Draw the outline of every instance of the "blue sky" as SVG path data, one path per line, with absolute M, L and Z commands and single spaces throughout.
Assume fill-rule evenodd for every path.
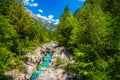
M 59 19 L 61 15 L 64 11 L 65 6 L 68 5 L 69 8 L 72 14 L 73 13 L 79 8 L 82 7 L 85 1 L 86 0 L 23 0 L 26 7 L 30 10 L 36 15 L 39 17 L 43 18 L 49 21 L 49 23 L 51 23 L 58 24 L 59 20 Z

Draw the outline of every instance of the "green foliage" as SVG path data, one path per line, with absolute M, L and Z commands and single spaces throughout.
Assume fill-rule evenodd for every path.
M 111 26 L 113 30 L 113 34 L 111 35 L 112 37 L 112 43 L 113 41 L 112 45 L 114 46 L 114 50 L 120 50 L 120 32 L 119 34 L 120 29 L 120 25 L 119 20 L 120 20 L 120 16 L 115 18 L 114 18 L 112 22 L 112 25 Z
M 74 56 L 76 63 L 71 65 L 70 68 L 70 72 L 74 72 L 78 74 L 84 75 L 86 77 L 85 80 L 109 80 L 110 78 L 110 76 L 108 76 L 109 71 L 107 71 L 107 70 L 109 66 L 108 62 L 105 61 L 105 60 L 98 58 L 95 60 L 90 62 L 90 61 L 89 62 L 85 60 L 92 60 L 90 59 L 92 58 L 86 58 L 86 55 L 88 54 L 80 52 L 75 52 L 75 58 Z
M 109 15 L 105 14 L 102 11 L 97 5 L 94 5 L 86 4 L 83 8 L 78 11 L 78 13 L 76 13 L 76 16 L 81 16 L 81 18 L 77 17 L 76 17 L 78 20 L 80 24 L 78 27 L 74 28 L 72 32 L 73 34 L 71 35 L 71 39 L 72 45 L 76 45 L 76 46 L 81 48 L 81 45 L 87 45 L 85 46 L 89 45 L 94 49 L 99 51 L 101 52 L 99 52 L 101 56 L 102 56 L 104 49 L 106 49 L 107 46 L 109 46 L 109 36 L 111 33 L 111 28 L 109 28 L 109 24 L 110 25 L 108 21 L 112 20 L 111 19 Z
M 68 35 L 71 35 L 71 29 L 72 31 L 73 27 L 76 27 L 77 23 L 77 21 L 72 15 L 69 10 L 68 6 L 66 6 L 65 10 L 60 19 L 60 24 L 58 25 L 57 34 L 58 37 L 57 38 L 61 46 L 62 45 L 67 46 L 68 40 L 69 42 L 70 36 Z
M 84 6 L 76 11 L 73 17 L 72 15 L 71 15 L 67 6 L 65 9 L 64 15 L 63 13 L 60 20 L 60 24 L 58 25 L 58 29 L 55 34 L 58 36 L 59 37 L 57 37 L 60 44 L 64 45 L 73 53 L 73 57 L 75 62 L 71 65 L 70 66 L 69 71 L 74 73 L 76 76 L 76 74 L 80 74 L 82 76 L 83 80 L 119 80 L 120 78 L 120 73 L 119 71 L 120 67 L 120 62 L 119 58 L 120 54 L 120 36 L 119 32 L 120 32 L 119 28 L 120 24 L 120 15 L 118 14 L 119 12 L 120 1 L 118 0 L 108 1 L 110 0 L 86 0 L 86 2 Z
M 8 14 L 10 15 L 6 16 L 11 20 L 10 22 L 14 27 L 14 28 L 16 31 L 18 35 L 18 39 L 16 41 L 16 45 L 15 43 L 16 47 L 15 52 L 20 54 L 25 52 L 29 50 L 27 49 L 30 49 L 30 47 L 36 46 L 44 42 L 50 41 L 49 40 L 49 38 L 47 32 L 42 28 L 33 20 L 32 19 L 29 15 L 27 11 L 24 7 L 23 4 L 19 3 L 18 2 L 17 0 L 13 0 L 13 1 L 10 6 L 9 9 Z
M 10 20 L 6 19 L 5 18 L 5 17 L 1 15 L 0 16 L 0 45 L 1 43 L 0 47 L 1 46 L 7 47 L 6 46 L 9 48 L 11 48 L 14 44 L 15 41 L 17 37 L 17 34 L 15 30 L 12 25 L 8 22 Z
M 58 58 L 57 56 L 55 64 L 55 68 L 56 68 L 60 67 L 58 66 L 64 63 L 59 56 Z
M 7 50 L 8 49 L 4 47 L 0 47 L 0 73 L 6 71 L 6 70 L 10 70 L 10 67 L 12 67 L 11 60 L 12 62 L 13 55 L 14 55 L 11 51 Z
M 119 80 L 120 78 L 120 70 L 119 72 L 120 66 L 120 53 L 117 53 L 115 54 L 111 57 L 107 58 L 109 59 L 109 65 L 108 72 L 109 70 L 109 75 L 111 75 L 111 80 Z
M 17 0 L 1 0 L 0 7 L 0 80 L 11 80 L 4 76 L 4 72 L 12 69 L 16 69 L 20 71 L 21 72 L 26 72 L 26 69 L 24 65 L 23 67 L 23 63 L 26 60 L 24 56 L 27 53 L 25 52 L 31 51 L 31 48 L 32 50 L 34 46 L 35 47 L 45 42 L 49 41 L 49 34 L 46 30 L 42 28 L 35 22 L 34 21 L 30 16 L 23 4 L 19 3 L 19 1 Z
M 12 80 L 12 76 L 5 76 L 4 74 L 0 74 L 0 80 Z
M 15 58 L 15 53 L 14 53 L 10 51 L 6 48 L 4 47 L 0 47 L 0 73 L 4 73 L 2 72 L 10 70 L 12 69 L 16 69 L 15 68 L 23 72 L 26 72 L 26 68 L 23 66 L 23 62 L 21 58 L 16 56 Z
M 74 15 L 71 14 L 69 9 L 67 5 L 64 12 L 61 16 L 60 21 L 56 31 L 52 32 L 46 32 L 46 30 L 40 27 L 29 15 L 27 11 L 24 7 L 23 4 L 19 3 L 18 0 L 1 0 L 0 7 L 0 74 L 0 79 L 5 80 L 9 79 L 3 75 L 4 71 L 9 70 L 16 68 L 20 71 L 26 72 L 26 70 L 24 66 L 23 67 L 23 63 L 25 59 L 24 57 L 19 55 L 23 55 L 33 47 L 49 41 L 51 36 L 53 37 L 54 36 L 53 40 L 57 40 L 61 46 L 62 45 L 63 45 L 73 53 L 73 57 L 75 62 L 69 67 L 69 71 L 75 73 L 73 74 L 78 74 L 82 75 L 84 80 L 119 80 L 120 78 L 120 32 L 120 8 L 120 0 L 111 0 L 113 1 L 107 0 L 86 0 L 85 4 L 82 8 L 77 10 Z M 63 61 L 58 57 L 56 61 L 56 66 L 63 64 Z
M 7 15 L 8 7 L 9 7 L 12 0 L 1 0 L 0 7 L 0 13 L 3 15 Z
M 114 18 L 118 16 L 120 16 L 120 13 L 119 15 L 120 11 L 119 9 L 120 5 L 120 1 L 118 0 L 111 0 L 113 1 L 105 0 L 98 0 L 100 1 L 96 0 L 86 0 L 86 4 L 95 4 L 99 6 L 104 12 L 108 12 L 112 14 L 111 17 L 115 17 Z

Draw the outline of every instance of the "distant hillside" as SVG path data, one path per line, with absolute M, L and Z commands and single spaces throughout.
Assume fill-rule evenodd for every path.
M 32 17 L 36 22 L 46 29 L 50 31 L 54 31 L 56 29 L 56 25 L 53 24 L 48 22 L 48 21 L 42 18 L 40 18 L 35 15 L 33 16 L 35 17 Z
M 46 20 L 37 16 L 31 12 L 31 11 L 27 9 L 27 10 L 30 14 L 30 15 L 33 19 L 35 21 L 42 27 L 49 31 L 54 31 L 56 29 L 57 25 L 55 25 L 51 23 L 50 23 Z

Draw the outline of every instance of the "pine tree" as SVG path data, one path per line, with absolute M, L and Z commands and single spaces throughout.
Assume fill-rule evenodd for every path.
M 10 6 L 9 8 L 8 15 L 9 13 L 8 18 L 12 21 L 10 21 L 11 23 L 14 27 L 18 35 L 18 39 L 16 44 L 17 52 L 17 53 L 21 54 L 19 53 L 24 53 L 24 50 L 25 52 L 27 47 L 28 49 L 31 45 L 31 47 L 38 44 L 45 42 L 49 40 L 48 37 L 48 36 L 47 32 L 32 19 L 24 6 L 24 5 L 19 2 L 17 1 L 19 0 L 13 0 L 13 1 Z
M 106 70 L 108 67 L 108 66 L 107 62 L 103 59 L 107 59 L 107 56 L 106 49 L 108 49 L 110 45 L 109 42 L 110 44 L 109 38 L 112 33 L 112 31 L 110 27 L 111 19 L 111 17 L 107 14 L 104 13 L 98 5 L 94 4 L 85 4 L 83 8 L 76 11 L 75 16 L 79 22 L 79 26 L 73 28 L 71 36 L 71 43 L 72 41 L 74 46 L 75 44 L 75 47 L 73 49 L 75 57 L 74 57 L 77 64 L 74 64 L 71 66 L 73 71 L 75 71 L 75 72 L 85 76 L 85 79 L 89 80 L 93 79 L 94 80 L 106 79 L 110 79 L 110 75 L 109 77 Z M 101 71 L 102 68 L 105 71 Z M 99 63 L 101 64 L 98 64 Z M 100 66 L 102 67 L 99 67 Z
M 0 5 L 0 13 L 3 15 L 7 15 L 7 12 L 12 0 L 1 0 Z
M 64 13 L 62 14 L 60 20 L 60 24 L 58 26 L 58 30 L 57 28 L 58 34 L 58 39 L 60 44 L 66 46 L 68 45 L 68 41 L 70 40 L 71 31 L 73 28 L 74 27 L 77 25 L 77 21 L 70 12 L 68 6 L 66 6 L 65 9 Z
M 11 61 L 14 61 L 13 56 L 16 55 L 12 52 L 13 46 L 16 44 L 14 44 L 17 39 L 18 35 L 17 37 L 17 33 L 13 26 L 9 23 L 9 19 L 6 19 L 5 16 L 4 16 L 0 14 L 0 79 L 2 80 L 6 79 L 5 80 L 7 80 L 7 79 L 8 78 L 3 75 L 4 71 L 9 70 L 13 67 L 13 63 L 12 65 Z
M 17 35 L 16 31 L 12 25 L 10 24 L 8 19 L 7 19 L 2 15 L 0 15 L 0 26 L 1 24 L 0 29 L 0 43 L 1 45 L 0 46 L 3 47 L 8 47 L 8 49 L 12 48 L 12 45 L 13 47 L 15 40 L 16 42 L 17 36 Z
M 13 25 L 17 32 L 20 38 L 22 39 L 26 38 L 24 37 L 25 35 L 25 30 L 26 32 L 29 28 L 30 19 L 31 19 L 28 14 L 25 10 L 24 6 L 20 3 L 19 4 L 17 0 L 13 0 L 13 1 L 9 8 L 8 14 L 9 14 L 8 18 L 11 20 L 11 24 Z

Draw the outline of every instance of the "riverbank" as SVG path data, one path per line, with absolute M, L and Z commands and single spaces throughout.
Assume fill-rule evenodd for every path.
M 44 52 L 48 49 L 51 51 L 49 52 L 53 52 L 53 56 L 51 57 L 53 57 L 50 64 L 49 63 L 49 67 L 44 68 L 41 73 L 37 78 L 37 80 L 65 80 L 68 76 L 68 75 L 65 70 L 65 68 L 70 61 L 69 62 L 69 58 L 68 53 L 64 47 L 56 47 L 59 45 L 56 43 L 46 43 L 41 47 L 37 47 L 34 52 L 35 53 L 28 53 L 25 55 L 27 58 L 27 59 L 26 63 L 22 64 L 26 67 L 27 71 L 28 72 L 20 72 L 19 70 L 19 72 L 16 70 L 15 69 L 11 71 L 5 72 L 5 76 L 6 75 L 12 76 L 13 80 L 29 80 L 32 75 L 35 70 L 36 72 L 37 64 L 38 66 L 38 62 L 43 56 L 43 52 Z

